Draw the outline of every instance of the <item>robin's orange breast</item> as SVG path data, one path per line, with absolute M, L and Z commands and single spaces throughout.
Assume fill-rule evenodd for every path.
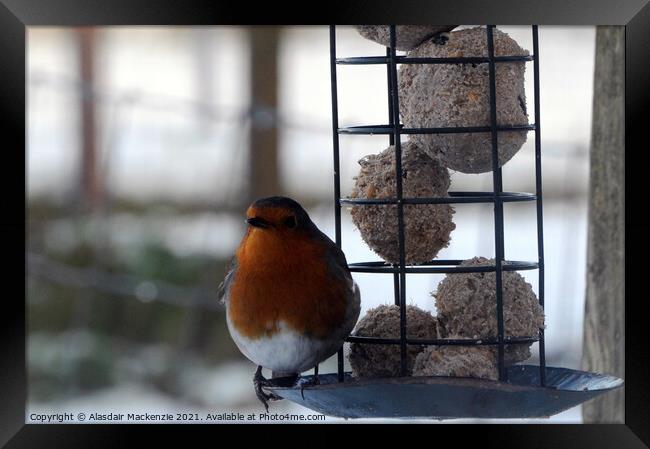
M 289 238 L 257 229 L 250 229 L 237 252 L 237 269 L 230 288 L 229 301 L 229 318 L 238 331 L 246 337 L 255 338 L 276 333 L 281 322 L 293 330 L 317 338 L 325 338 L 341 326 L 344 321 L 351 290 L 345 279 L 334 276 L 328 267 L 327 250 L 319 241 L 302 234 L 294 234 Z

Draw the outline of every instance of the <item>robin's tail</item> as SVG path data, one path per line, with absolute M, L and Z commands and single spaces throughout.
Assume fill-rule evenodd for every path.
M 292 373 L 280 372 L 272 371 L 271 379 L 279 379 L 276 381 L 274 381 L 275 384 L 283 386 L 291 386 L 295 385 L 299 377 L 299 373 Z
M 295 380 L 299 375 L 299 373 L 294 373 L 280 372 L 272 371 L 272 373 L 271 378 L 275 379 L 276 378 L 289 378 Z

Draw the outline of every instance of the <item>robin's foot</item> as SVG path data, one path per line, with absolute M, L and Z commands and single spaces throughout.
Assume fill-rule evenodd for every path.
M 301 396 L 304 401 L 304 391 L 305 387 L 319 385 L 320 383 L 319 377 L 318 374 L 318 364 L 314 369 L 314 375 L 312 379 L 312 380 L 305 382 L 301 384 Z
M 268 402 L 269 400 L 273 401 L 280 400 L 283 398 L 272 393 L 267 393 L 263 391 L 263 387 L 270 386 L 270 382 L 262 376 L 262 366 L 258 366 L 257 370 L 254 376 L 253 381 L 254 387 L 257 398 L 261 401 L 265 408 L 268 414 Z

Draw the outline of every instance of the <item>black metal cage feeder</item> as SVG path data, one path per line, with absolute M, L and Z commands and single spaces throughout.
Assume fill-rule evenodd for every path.
M 546 366 L 544 338 L 544 330 L 540 328 L 538 337 L 504 336 L 502 271 L 539 270 L 539 303 L 544 308 L 544 272 L 538 34 L 537 25 L 532 26 L 533 55 L 527 56 L 494 56 L 493 24 L 486 27 L 487 57 L 428 58 L 396 55 L 396 26 L 390 25 L 390 44 L 386 49 L 386 56 L 336 58 L 336 26 L 330 27 L 330 47 L 336 244 L 341 247 L 341 207 L 346 204 L 365 205 L 397 205 L 399 263 L 392 265 L 382 262 L 353 263 L 348 266 L 352 272 L 393 274 L 395 303 L 400 308 L 400 335 L 397 339 L 351 336 L 346 341 L 367 344 L 392 344 L 400 346 L 401 378 L 354 378 L 344 371 L 343 348 L 338 352 L 338 373 L 319 375 L 319 385 L 313 385 L 312 376 L 302 377 L 298 385 L 284 387 L 280 381 L 270 389 L 277 395 L 324 414 L 343 417 L 516 418 L 551 416 L 622 385 L 622 379 L 606 375 Z M 460 272 L 496 272 L 497 334 L 495 338 L 469 339 L 414 339 L 406 337 L 406 273 L 456 273 Z M 397 71 L 397 64 L 467 64 L 488 64 L 490 109 L 490 126 L 431 128 L 405 128 L 400 122 Z M 403 198 L 400 135 L 407 134 L 472 133 L 491 132 L 493 188 L 491 192 L 448 192 L 448 197 L 424 198 Z M 461 260 L 435 260 L 415 266 L 405 265 L 404 204 L 438 204 L 443 203 L 494 203 L 495 264 L 491 266 L 460 266 Z M 385 134 L 395 149 L 396 183 L 396 197 L 388 199 L 340 198 L 339 139 L 340 134 Z M 384 64 L 387 68 L 388 106 L 388 125 L 338 127 L 337 64 L 353 65 Z M 436 376 L 424 377 L 407 377 L 407 345 L 488 345 L 497 347 L 498 380 Z M 499 62 L 529 61 L 533 63 L 535 124 L 502 126 L 497 124 L 495 65 Z M 498 131 L 523 131 L 535 132 L 535 193 L 504 192 L 502 188 L 502 172 L 498 162 Z M 506 261 L 504 254 L 504 234 L 503 203 L 536 201 L 538 261 Z M 513 344 L 528 344 L 538 341 L 540 365 L 504 365 L 504 347 Z

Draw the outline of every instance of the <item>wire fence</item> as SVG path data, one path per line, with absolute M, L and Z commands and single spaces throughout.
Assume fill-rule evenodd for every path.
M 129 125 L 131 121 L 123 118 L 131 111 L 142 109 L 190 117 L 192 121 L 230 126 L 234 134 L 232 141 L 237 146 L 242 144 L 248 127 L 253 124 L 290 131 L 298 131 L 322 136 L 329 139 L 331 131 L 329 124 L 313 117 L 283 113 L 277 110 L 254 104 L 245 107 L 211 102 L 203 99 L 179 97 L 162 93 L 151 93 L 138 89 L 98 87 L 74 76 L 34 69 L 29 72 L 29 89 L 31 97 L 36 98 L 41 89 L 59 92 L 112 108 L 105 125 L 106 131 L 102 145 L 104 153 L 98 164 L 103 176 L 108 176 L 109 155 L 119 146 L 121 136 L 125 131 L 124 124 Z M 145 302 L 156 301 L 180 307 L 205 307 L 211 309 L 219 309 L 214 293 L 206 289 L 181 287 L 162 280 L 143 279 L 132 275 L 111 273 L 103 270 L 97 262 L 91 267 L 83 268 L 70 265 L 48 258 L 37 248 L 32 248 L 28 256 L 29 275 L 37 279 L 80 289 L 91 289 L 118 296 Z M 232 166 L 226 170 L 227 178 L 223 179 L 224 192 L 210 207 L 217 210 L 226 208 L 236 193 L 237 178 L 241 178 L 241 174 L 236 173 L 235 166 L 242 163 L 233 157 L 230 162 Z M 587 157 L 587 152 L 577 146 L 569 155 L 566 150 L 547 146 L 546 157 L 578 158 L 583 159 Z M 101 216 L 109 216 L 113 204 L 111 196 L 107 195 Z M 223 148 L 217 151 L 223 151 L 243 157 L 244 152 Z
M 71 76 L 36 70 L 30 72 L 29 85 L 30 90 L 42 88 L 55 90 L 66 89 L 81 97 L 100 103 L 129 108 L 142 108 L 170 113 L 191 115 L 197 121 L 236 125 L 245 132 L 244 122 L 251 121 L 266 126 L 272 126 L 289 131 L 301 131 L 331 137 L 331 128 L 328 123 L 318 124 L 322 120 L 312 116 L 300 115 L 301 119 L 296 121 L 296 114 L 288 114 L 260 105 L 251 105 L 245 108 L 224 104 L 220 105 L 205 100 L 145 92 L 137 89 L 110 88 L 98 88 L 80 79 Z M 547 157 L 566 157 L 586 159 L 588 155 L 585 149 L 575 145 L 570 152 L 550 145 Z
M 66 89 L 81 98 L 105 104 L 129 107 L 138 107 L 178 114 L 191 114 L 196 120 L 227 124 L 241 125 L 243 121 L 252 120 L 264 126 L 273 126 L 284 129 L 303 131 L 319 134 L 329 137 L 330 130 L 327 124 L 318 125 L 319 119 L 312 117 L 303 117 L 300 122 L 274 109 L 254 104 L 244 108 L 225 104 L 220 105 L 212 102 L 193 98 L 186 98 L 156 93 L 150 93 L 135 89 L 111 88 L 98 88 L 76 77 L 36 70 L 30 73 L 29 84 L 30 90 L 39 88 L 60 89 Z
M 94 266 L 88 267 L 77 267 L 56 261 L 40 254 L 27 253 L 27 268 L 28 276 L 39 280 L 77 289 L 90 289 L 103 293 L 147 303 L 157 302 L 178 307 L 189 308 L 199 307 L 211 310 L 219 310 L 224 309 L 217 300 L 216 289 L 212 290 L 180 286 L 160 279 L 146 279 L 133 275 L 112 273 Z
M 115 108 L 105 141 L 105 153 L 100 162 L 100 169 L 106 174 L 108 154 L 115 149 L 118 140 L 116 135 L 125 130 L 117 126 L 120 122 L 116 118 L 119 108 L 126 110 L 142 108 L 175 114 L 189 114 L 195 120 L 230 125 L 239 135 L 235 142 L 241 142 L 250 123 L 257 122 L 265 126 L 273 126 L 287 130 L 296 130 L 330 137 L 331 129 L 326 123 L 318 124 L 318 120 L 302 117 L 301 122 L 286 117 L 278 111 L 255 105 L 245 108 L 238 108 L 231 105 L 219 105 L 199 99 L 183 98 L 161 94 L 153 94 L 137 90 L 97 88 L 75 77 L 36 70 L 30 73 L 29 85 L 31 94 L 36 97 L 38 89 L 65 90 L 69 93 Z M 219 309 L 215 293 L 204 289 L 196 289 L 177 286 L 161 280 L 144 280 L 135 276 L 110 273 L 101 269 L 96 265 L 90 268 L 80 268 L 52 260 L 43 255 L 31 252 L 28 256 L 29 274 L 39 279 L 70 287 L 86 289 L 93 288 L 105 293 L 144 302 L 156 301 L 180 307 L 204 307 L 210 309 Z M 547 156 L 566 157 L 583 159 L 587 157 L 586 153 L 577 147 L 571 153 L 555 150 L 550 146 Z M 227 207 L 227 202 L 233 197 L 234 191 L 230 191 L 221 196 L 211 207 L 217 210 Z M 233 185 L 235 176 L 224 180 L 224 185 Z M 105 214 L 110 213 L 110 196 L 106 204 Z M 233 174 L 233 170 L 226 171 Z

